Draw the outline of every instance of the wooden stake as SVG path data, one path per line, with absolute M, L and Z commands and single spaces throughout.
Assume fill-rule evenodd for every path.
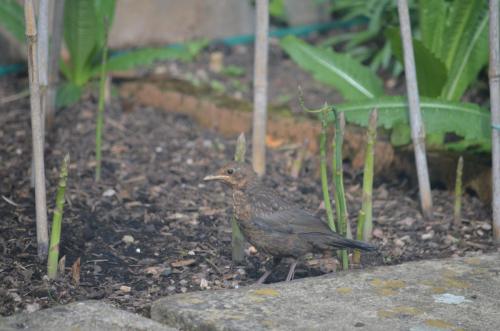
M 414 56 L 411 29 L 409 13 L 407 0 L 398 0 L 398 8 L 402 41 L 404 54 L 404 64 L 410 116 L 410 120 L 417 172 L 421 206 L 423 214 L 426 219 L 432 219 L 432 200 L 426 155 L 425 136 L 425 130 L 420 111 L 419 94 L 418 89 Z
M 499 0 L 489 0 L 489 42 L 490 46 L 489 69 L 489 78 L 491 106 L 492 136 L 492 168 L 493 190 L 492 202 L 493 218 L 493 235 L 495 243 L 500 243 L 500 64 L 499 11 Z
M 256 30 L 255 51 L 254 74 L 254 99 L 253 122 L 252 153 L 252 166 L 259 176 L 265 175 L 266 159 L 266 148 L 265 144 L 266 134 L 267 110 L 267 77 L 268 55 L 268 37 L 269 23 L 268 0 L 256 0 Z
M 35 183 L 36 217 L 38 256 L 40 260 L 46 260 L 48 249 L 48 234 L 47 219 L 46 200 L 45 179 L 44 158 L 42 113 L 41 112 L 38 66 L 37 47 L 37 34 L 35 14 L 32 0 L 25 0 L 24 12 L 25 11 L 26 34 L 28 46 L 28 58 L 30 95 L 31 115 L 34 165 Z

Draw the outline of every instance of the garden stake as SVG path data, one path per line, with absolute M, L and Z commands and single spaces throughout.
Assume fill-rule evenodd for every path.
M 367 135 L 367 142 L 365 152 L 365 157 L 363 177 L 363 183 L 362 206 L 358 216 L 357 233 L 357 240 L 369 241 L 371 239 L 373 226 L 372 219 L 372 200 L 374 169 L 374 146 L 376 142 L 377 130 L 377 120 L 378 112 L 375 108 L 370 114 Z M 359 264 L 361 251 L 355 249 L 353 259 L 354 263 Z
M 425 136 L 425 130 L 420 111 L 420 106 L 413 47 L 410 20 L 407 0 L 398 0 L 398 9 L 400 24 L 401 36 L 403 44 L 404 64 L 410 116 L 410 123 L 415 156 L 420 197 L 420 201 L 423 215 L 426 219 L 432 219 L 432 200 L 426 155 Z
M 39 73 L 37 51 L 37 33 L 34 8 L 32 0 L 25 0 L 25 4 L 24 8 L 26 28 L 26 34 L 28 45 L 28 63 L 30 91 L 31 120 L 32 128 L 33 154 L 33 166 L 35 182 L 36 218 L 37 238 L 38 256 L 40 260 L 46 260 L 48 249 L 48 238 L 46 196 L 45 180 L 43 134 L 43 124 L 40 100 L 39 78 Z
M 464 157 L 460 156 L 457 164 L 456 177 L 455 189 L 454 200 L 454 218 L 453 225 L 457 228 L 461 226 L 461 208 L 462 190 L 462 186 L 463 164 L 463 158 Z
M 49 254 L 48 261 L 48 275 L 49 279 L 57 279 L 59 254 L 59 246 L 61 234 L 61 227 L 65 198 L 65 192 L 67 184 L 68 168 L 70 159 L 69 154 L 66 154 L 60 169 L 59 175 L 59 179 L 56 197 L 56 204 L 53 216 Z
M 268 37 L 269 23 L 268 0 L 256 0 L 256 28 L 255 51 L 254 74 L 254 99 L 253 122 L 252 151 L 252 166 L 259 176 L 265 175 L 266 159 L 265 155 L 266 149 L 266 132 L 267 110 L 267 78 L 268 56 Z
M 499 0 L 489 0 L 489 43 L 490 47 L 489 66 L 489 77 L 491 108 L 492 140 L 492 166 L 493 188 L 492 202 L 493 218 L 493 237 L 495 242 L 500 243 L 500 127 L 500 63 L 500 59 L 499 17 Z
M 244 249 L 245 241 L 242 234 L 236 219 L 234 212 L 231 220 L 232 232 L 232 258 L 233 264 L 238 264 L 244 261 Z M 246 145 L 246 141 L 245 134 L 241 133 L 237 140 L 234 158 L 236 162 L 245 163 Z

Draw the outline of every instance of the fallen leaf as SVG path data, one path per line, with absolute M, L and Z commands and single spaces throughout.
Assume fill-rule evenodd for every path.
M 194 259 L 188 259 L 186 260 L 178 260 L 170 263 L 172 267 L 182 267 L 191 265 L 195 263 L 197 261 Z

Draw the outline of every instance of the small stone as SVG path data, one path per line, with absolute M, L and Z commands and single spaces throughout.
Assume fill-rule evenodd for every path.
M 208 281 L 204 278 L 202 278 L 200 282 L 200 288 L 203 289 L 207 289 L 208 287 Z
M 383 239 L 384 237 L 383 231 L 379 228 L 375 228 L 372 233 L 373 236 L 379 239 Z
M 445 242 L 448 244 L 453 244 L 459 242 L 459 239 L 456 238 L 449 234 L 445 237 Z
M 133 237 L 134 236 L 129 235 L 125 235 L 122 237 L 122 241 L 126 244 L 133 244 L 135 240 Z
M 40 309 L 40 305 L 37 303 L 30 303 L 32 304 L 27 304 L 26 307 L 26 312 L 31 313 L 39 310 Z
M 113 189 L 108 189 L 102 194 L 104 198 L 105 197 L 111 197 L 115 195 L 116 193 L 117 192 Z
M 477 233 L 479 236 L 483 236 L 484 235 L 484 231 L 480 229 L 478 231 L 477 229 Z
M 210 54 L 209 70 L 215 73 L 220 73 L 223 67 L 224 54 L 221 52 L 214 52 Z
M 395 245 L 399 247 L 403 247 L 405 244 L 405 242 L 399 238 L 398 238 L 394 240 Z
M 179 283 L 182 285 L 185 285 L 189 282 L 187 280 L 183 279 L 182 280 L 181 279 Z
M 245 250 L 246 254 L 249 255 L 253 255 L 257 254 L 257 250 L 254 246 L 250 246 L 249 248 Z
M 121 288 L 119 288 L 121 292 L 128 293 L 131 291 L 131 287 L 123 285 L 121 286 L 119 287 Z
M 194 256 L 195 254 L 195 252 L 191 250 L 191 251 L 188 252 L 188 255 Z
M 492 229 L 492 227 L 490 223 L 485 222 L 481 225 L 481 229 L 484 229 L 482 230 L 488 231 Z
M 172 268 L 168 267 L 167 267 L 162 271 L 161 275 L 164 276 L 168 276 L 172 274 Z
M 406 227 L 410 227 L 415 223 L 415 219 L 411 217 L 407 217 L 402 220 L 397 222 L 397 224 Z
M 164 149 L 160 146 L 158 146 L 155 148 L 155 152 L 157 153 L 161 153 L 163 150 Z
M 182 293 L 186 293 L 187 292 L 187 288 L 185 287 L 181 287 L 181 289 L 180 289 Z
M 424 240 L 431 240 L 434 236 L 434 232 L 432 231 L 429 232 L 421 235 L 421 239 Z
M 169 286 L 168 285 L 167 290 L 171 292 L 175 291 L 176 287 L 174 286 Z

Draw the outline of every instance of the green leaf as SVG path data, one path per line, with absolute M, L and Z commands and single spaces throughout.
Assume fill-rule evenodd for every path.
M 115 5 L 116 1 L 114 0 L 94 0 L 94 8 L 96 15 L 96 22 L 98 35 L 97 36 L 97 43 L 98 47 L 103 47 L 106 37 L 107 30 L 111 28 L 114 18 L 115 9 Z
M 127 52 L 111 57 L 106 64 L 107 71 L 122 71 L 132 69 L 137 67 L 151 64 L 159 60 L 164 60 L 168 59 L 173 60 L 189 60 L 192 58 L 190 52 L 184 47 L 171 47 L 167 48 L 145 48 Z M 93 76 L 98 75 L 100 71 L 100 65 L 92 69 Z
M 270 0 L 269 3 L 269 15 L 280 20 L 285 20 L 286 18 L 285 9 L 283 0 Z
M 419 24 L 422 43 L 435 55 L 439 58 L 442 46 L 444 40 L 443 36 L 446 22 L 446 17 L 448 6 L 448 2 L 441 0 L 420 0 L 418 8 L 419 12 Z
M 445 101 L 436 99 L 425 98 L 421 98 L 421 110 L 426 132 L 428 134 L 442 134 L 453 133 L 463 138 L 463 142 L 462 146 L 473 147 L 479 146 L 482 150 L 488 149 L 491 142 L 490 113 L 475 104 Z M 337 110 L 345 112 L 346 120 L 359 125 L 367 126 L 369 113 L 374 107 L 378 109 L 379 117 L 378 124 L 386 128 L 390 129 L 401 123 L 409 123 L 407 100 L 402 97 L 383 97 L 377 99 L 352 102 L 341 104 L 336 107 Z M 458 145 L 455 143 L 449 146 Z
M 411 141 L 411 131 L 410 126 L 406 123 L 395 123 L 392 128 L 392 131 L 390 135 L 390 140 L 392 145 L 398 147 L 396 146 L 401 146 L 409 144 Z
M 83 88 L 74 84 L 70 83 L 65 83 L 60 86 L 57 90 L 56 99 L 56 108 L 63 107 L 67 107 L 72 105 L 76 103 L 80 100 L 83 90 Z
M 70 54 L 70 61 L 69 66 L 72 73 L 73 83 L 80 86 L 84 85 L 90 77 L 89 72 L 91 67 L 91 63 L 97 47 L 101 46 L 97 45 L 98 39 L 98 30 L 97 17 L 93 1 L 85 0 L 72 0 L 65 3 L 64 14 L 64 37 L 66 45 Z
M 447 71 L 444 63 L 437 58 L 430 50 L 425 47 L 421 41 L 413 39 L 414 54 L 419 94 L 423 96 L 432 97 L 436 97 L 440 95 L 447 79 Z M 390 40 L 392 49 L 395 56 L 401 63 L 404 63 L 402 44 L 400 34 L 398 28 L 391 27 L 386 30 L 386 37 Z
M 311 46 L 297 38 L 292 36 L 287 36 L 281 40 L 280 45 L 300 67 L 313 74 L 315 78 L 322 82 L 338 89 L 346 99 L 351 100 L 373 98 L 383 94 L 382 82 L 370 69 L 363 66 L 347 55 L 341 54 Z
M 469 85 L 474 81 L 481 70 L 488 62 L 488 16 L 485 10 L 482 18 L 476 26 L 473 34 L 471 40 L 460 44 L 458 52 L 458 56 L 454 56 L 454 61 L 449 72 L 449 76 L 442 94 L 443 99 L 455 101 L 460 99 Z
M 487 5 L 487 1 L 481 0 L 454 0 L 451 5 L 443 38 L 441 54 L 446 67 L 450 70 L 455 62 L 456 58 L 464 55 L 459 52 L 461 44 L 469 44 L 471 41 L 479 21 L 483 14 Z
M 3 0 L 0 4 L 0 25 L 4 27 L 8 32 L 12 34 L 14 38 L 23 43 L 25 42 L 25 35 L 24 14 L 23 7 L 15 0 Z

